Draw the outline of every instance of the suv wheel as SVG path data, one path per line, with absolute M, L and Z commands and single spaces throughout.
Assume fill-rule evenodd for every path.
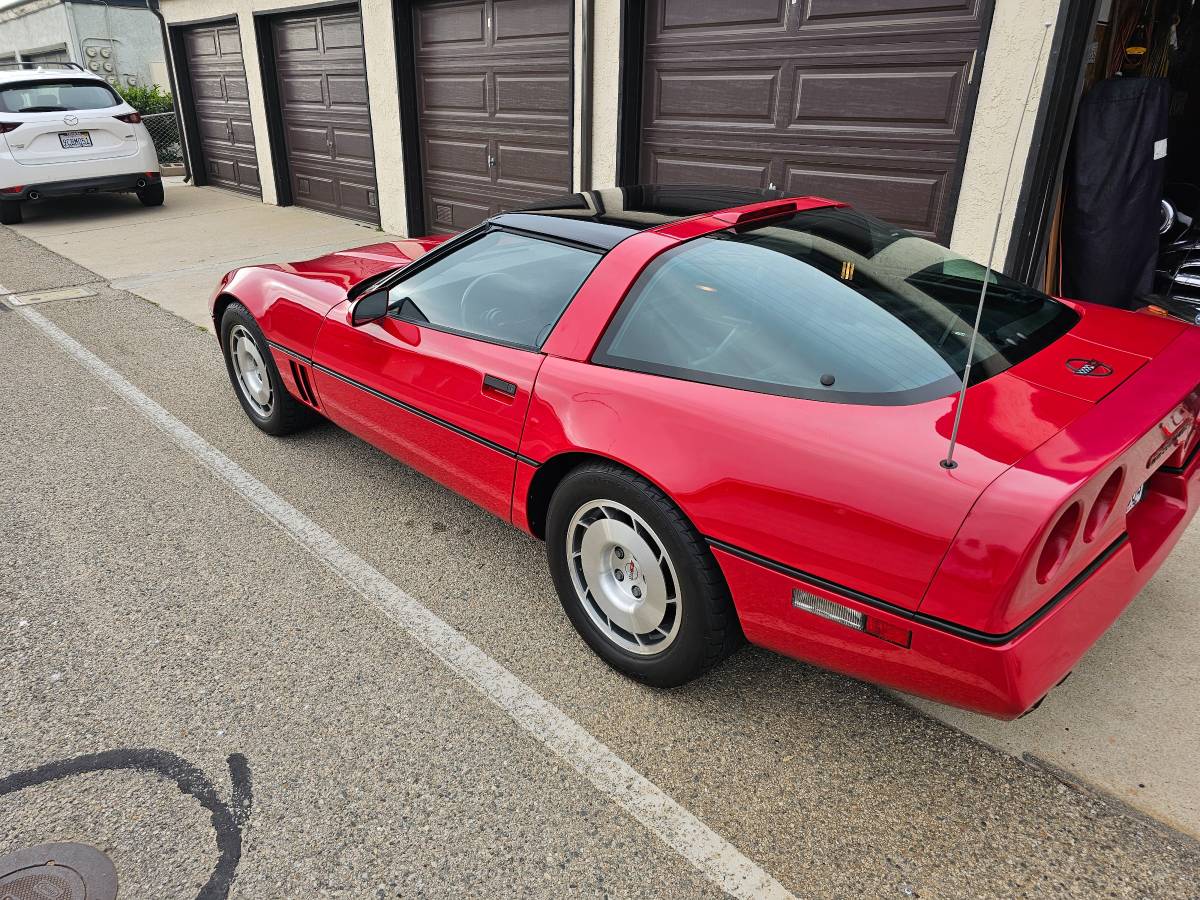
M 136 192 L 139 199 L 143 206 L 150 207 L 162 206 L 165 199 L 165 194 L 163 184 L 159 182 L 148 185 L 144 188 Z
M 20 224 L 23 220 L 23 216 L 22 209 L 19 203 L 14 201 L 0 201 L 0 224 L 7 225 L 13 225 Z

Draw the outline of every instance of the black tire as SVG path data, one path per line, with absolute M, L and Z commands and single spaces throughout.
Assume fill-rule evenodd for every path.
M 546 541 L 549 566 L 560 600 L 569 619 L 588 645 L 612 667 L 633 678 L 656 687 L 669 688 L 689 682 L 717 664 L 745 641 L 723 576 L 706 542 L 674 503 L 654 485 L 629 470 L 608 462 L 585 463 L 568 474 L 557 487 L 548 510 Z M 573 517 L 586 503 L 611 500 L 632 510 L 650 527 L 670 559 L 679 583 L 679 631 L 666 649 L 653 655 L 637 655 L 618 645 L 591 617 L 578 593 L 573 580 L 567 550 L 568 533 Z
M 144 188 L 136 192 L 138 198 L 144 207 L 155 207 L 162 206 L 165 200 L 165 193 L 163 185 L 160 181 L 148 185 Z
M 20 203 L 9 201 L 7 202 L 0 202 L 0 224 L 5 225 L 15 225 L 20 224 L 23 220 L 23 212 Z
M 278 436 L 290 434 L 308 427 L 320 418 L 316 412 L 292 396 L 284 386 L 265 337 L 251 313 L 241 304 L 236 302 L 229 305 L 222 314 L 220 325 L 220 340 L 228 374 L 236 396 L 250 420 L 264 432 Z M 271 401 L 269 413 L 264 415 L 247 395 L 235 369 L 231 333 L 239 326 L 251 335 L 268 376 L 271 390 Z

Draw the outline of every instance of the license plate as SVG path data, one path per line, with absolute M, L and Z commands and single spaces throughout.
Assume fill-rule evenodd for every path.
M 86 131 L 59 132 L 60 141 L 62 148 L 67 149 L 89 148 L 93 146 L 92 139 L 90 133 Z
M 1145 489 L 1145 484 L 1143 483 L 1137 490 L 1131 498 L 1127 507 L 1127 513 L 1133 510 L 1144 497 Z

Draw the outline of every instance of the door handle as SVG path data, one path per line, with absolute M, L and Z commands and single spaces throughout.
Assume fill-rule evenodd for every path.
M 506 401 L 514 398 L 517 392 L 517 386 L 516 384 L 489 374 L 485 374 L 483 381 L 483 389 L 485 393 L 490 393 L 501 394 Z

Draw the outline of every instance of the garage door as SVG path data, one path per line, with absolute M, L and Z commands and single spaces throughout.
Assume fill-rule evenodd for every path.
M 968 134 L 972 71 L 983 22 L 990 16 L 986 0 L 647 0 L 639 171 L 641 181 L 771 187 L 838 198 L 923 234 L 948 240 L 963 151 Z
M 460 231 L 496 213 L 548 196 L 569 193 L 572 185 L 571 129 L 573 101 L 571 51 L 572 3 L 568 0 L 471 0 L 462 3 L 427 0 L 414 5 L 414 25 L 418 118 L 426 229 L 436 232 Z
M 240 35 L 236 21 L 226 23 L 193 27 L 182 34 L 202 166 L 206 183 L 259 196 L 261 192 Z
M 294 203 L 378 225 L 379 210 L 361 19 L 357 9 L 347 11 L 284 17 L 273 21 L 272 29 L 287 169 Z

